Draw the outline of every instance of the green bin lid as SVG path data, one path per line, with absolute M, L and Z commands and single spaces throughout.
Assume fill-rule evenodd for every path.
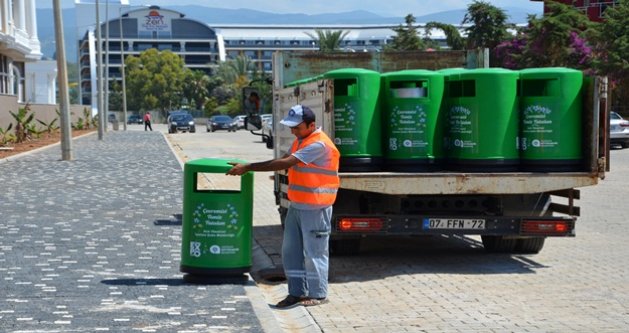
M 380 75 L 380 73 L 375 71 L 361 68 L 342 68 L 340 69 L 332 70 L 325 73 L 323 75 L 324 78 L 346 78 L 357 77 L 361 76 Z
M 411 70 L 405 70 L 393 72 L 390 72 L 382 74 L 382 77 L 391 81 L 399 79 L 401 80 L 416 79 L 428 78 L 433 77 L 443 77 L 445 74 L 429 70 L 415 69 Z
M 554 77 L 566 75 L 582 75 L 582 71 L 574 69 L 563 67 L 546 67 L 542 68 L 534 68 L 524 69 L 519 71 L 521 77 L 526 78 L 530 77 L 541 78 Z
M 501 75 L 509 75 L 518 76 L 520 72 L 516 71 L 502 68 L 481 68 L 475 69 L 467 70 L 459 74 L 461 79 L 468 79 L 478 77 L 490 76 Z
M 186 162 L 184 166 L 191 166 L 209 173 L 224 173 L 231 169 L 232 165 L 228 164 L 228 162 L 247 163 L 246 161 L 235 159 L 227 159 L 205 158 L 197 159 Z

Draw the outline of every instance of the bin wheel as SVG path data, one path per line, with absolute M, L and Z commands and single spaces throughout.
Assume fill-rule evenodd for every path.
M 481 236 L 482 242 L 486 251 L 492 253 L 509 253 L 514 252 L 516 246 L 517 240 L 516 238 L 506 238 L 502 236 L 492 236 L 486 235 L 488 236 Z

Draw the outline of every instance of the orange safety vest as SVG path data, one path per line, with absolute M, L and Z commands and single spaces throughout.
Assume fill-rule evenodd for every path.
M 304 147 L 318 141 L 323 142 L 327 148 L 328 154 L 331 154 L 330 165 L 322 167 L 311 164 L 306 165 L 301 161 L 289 169 L 288 174 L 289 183 L 288 190 L 288 197 L 291 202 L 321 206 L 328 205 L 332 205 L 335 201 L 340 182 L 338 175 L 340 153 L 331 140 L 326 134 L 321 131 L 316 131 L 301 141 L 301 146 L 298 140 L 295 140 L 291 149 L 291 153 L 297 151 L 300 147 Z

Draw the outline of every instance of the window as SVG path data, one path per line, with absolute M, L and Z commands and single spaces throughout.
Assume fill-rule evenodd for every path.
M 0 94 L 9 94 L 9 89 L 10 75 L 8 71 L 9 65 L 9 59 L 4 55 L 0 55 Z

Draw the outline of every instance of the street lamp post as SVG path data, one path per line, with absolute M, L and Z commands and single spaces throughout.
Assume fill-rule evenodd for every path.
M 104 113 L 103 100 L 103 91 L 102 68 L 102 45 L 100 23 L 100 0 L 95 0 L 96 8 L 96 23 L 97 45 L 97 104 L 99 120 L 98 135 L 98 140 L 103 140 L 104 132 L 104 128 L 106 125 L 106 121 Z
M 127 120 L 127 111 L 126 88 L 125 68 L 124 49 L 123 30 L 122 19 L 122 15 L 121 11 L 122 7 L 119 7 L 119 31 L 120 45 L 121 67 L 122 91 L 122 97 L 123 119 L 123 124 L 125 132 L 127 129 L 126 118 Z
M 61 9 L 60 0 L 53 0 L 53 6 L 55 26 L 55 32 L 56 48 L 58 75 L 57 76 L 59 86 L 60 108 L 60 120 L 61 140 L 62 160 L 72 160 L 73 158 L 71 135 L 71 125 L 69 107 L 68 80 L 67 79 L 67 67 L 64 43 L 63 24 L 61 13 Z
M 104 85 L 105 83 L 104 92 L 104 115 L 108 117 L 109 109 L 109 0 L 105 0 L 106 2 L 105 8 L 106 10 L 105 21 L 106 21 L 105 25 L 106 29 L 105 38 L 105 63 L 104 72 L 105 80 Z M 105 132 L 107 132 L 107 127 L 105 127 Z

